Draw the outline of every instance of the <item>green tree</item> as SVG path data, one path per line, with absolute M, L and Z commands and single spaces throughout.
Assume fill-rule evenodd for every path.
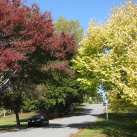
M 35 89 L 37 92 L 36 99 L 35 96 L 31 102 L 28 98 L 25 101 L 26 104 L 32 104 L 30 108 L 40 109 L 43 108 L 47 109 L 55 107 L 56 113 L 57 115 L 58 111 L 58 108 L 61 106 L 66 108 L 67 109 L 72 103 L 74 97 L 74 102 L 76 101 L 80 102 L 80 101 L 82 97 L 82 90 L 79 88 L 81 87 L 79 83 L 78 81 L 77 83 L 76 78 L 72 78 L 73 72 L 70 68 L 72 64 L 70 61 L 74 56 L 77 53 L 73 52 L 72 54 L 68 55 L 68 52 L 65 57 L 67 62 L 61 63 L 61 59 L 56 57 L 57 56 L 51 56 L 50 58 L 50 54 L 46 52 L 47 53 L 42 53 L 41 51 L 35 50 L 38 51 L 31 55 L 33 57 L 29 58 L 30 61 L 35 59 L 35 63 L 31 66 L 31 71 L 27 74 L 28 78 L 30 74 L 31 77 L 36 76 L 33 78 L 31 78 L 36 85 L 37 85 Z M 74 38 L 75 40 L 80 41 L 83 35 L 83 28 L 84 27 L 80 28 L 80 24 L 78 20 L 74 21 L 70 20 L 71 21 L 68 21 L 64 18 L 60 16 L 57 21 L 54 25 L 55 30 L 55 34 L 62 34 L 64 30 L 66 34 L 73 36 L 73 34 L 76 34 Z M 41 62 L 44 71 L 42 73 L 37 70 L 38 66 L 41 68 L 39 62 Z M 38 60 L 38 64 L 36 63 Z M 27 109 L 27 106 L 26 108 L 23 109 Z M 67 48 L 63 49 L 66 50 L 66 49 Z
M 70 35 L 75 34 L 76 35 L 75 38 L 76 39 L 78 43 L 82 40 L 84 33 L 84 29 L 85 28 L 81 27 L 79 20 L 75 20 L 75 21 L 70 19 L 68 22 L 67 19 L 65 17 L 59 16 L 59 17 L 55 23 L 54 22 L 55 33 L 60 34 L 64 31 L 65 31 L 65 33 Z
M 67 57 L 66 58 L 66 62 L 65 62 L 62 64 L 59 59 L 55 61 L 56 57 L 53 57 L 49 60 L 45 62 L 47 62 L 45 65 L 45 71 L 43 75 L 46 79 L 45 82 L 43 78 L 43 87 L 45 87 L 45 89 L 43 92 L 43 88 L 39 88 L 42 86 L 41 85 L 37 85 L 36 91 L 37 89 L 39 96 L 41 99 L 41 101 L 35 101 L 36 105 L 35 106 L 40 109 L 41 107 L 47 109 L 55 107 L 55 117 L 57 117 L 59 107 L 61 106 L 67 109 L 73 101 L 73 99 L 74 97 L 76 101 L 77 100 L 79 99 L 76 99 L 76 95 L 78 95 L 79 89 L 80 88 L 77 83 L 76 78 L 73 78 L 72 76 L 73 74 L 73 70 L 70 69 L 71 64 L 73 64 L 69 61 L 72 59 L 76 53 L 74 51 L 72 54 Z M 80 24 L 78 20 L 74 21 L 70 20 L 71 21 L 67 21 L 66 18 L 64 18 L 60 16 L 57 21 L 58 22 L 54 23 L 55 33 L 58 34 L 62 34 L 63 30 L 66 34 L 71 35 L 76 34 L 74 38 L 78 41 L 82 38 L 83 32 L 83 28 L 80 28 Z M 52 64 L 56 64 L 56 61 L 58 65 L 59 64 L 61 63 L 60 68 L 56 65 L 55 66 Z M 49 58 L 48 55 L 45 59 L 47 60 Z M 66 65 L 67 67 L 65 68 L 64 66 Z
M 48 78 L 42 83 L 44 84 L 40 84 L 35 87 L 35 90 L 37 94 L 34 94 L 37 96 L 28 104 L 33 104 L 31 105 L 32 107 L 34 103 L 35 104 L 34 107 L 36 109 L 40 109 L 45 108 L 45 110 L 52 109 L 54 108 L 55 117 L 58 117 L 58 110 L 59 112 L 61 108 L 64 108 L 64 111 L 68 112 L 70 105 L 72 105 L 73 102 L 79 102 L 82 100 L 83 92 L 83 91 L 78 81 L 73 77 L 73 73 L 72 71 L 68 69 L 64 70 L 58 69 L 60 70 L 48 71 L 47 69 L 47 75 L 45 72 L 45 78 Z M 26 102 L 27 104 L 29 100 L 27 98 Z

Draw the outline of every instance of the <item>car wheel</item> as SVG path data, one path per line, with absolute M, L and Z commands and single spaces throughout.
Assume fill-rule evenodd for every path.
M 42 121 L 41 126 L 44 126 L 44 122 L 43 123 Z
M 46 125 L 49 125 L 49 121 L 48 121 Z
M 31 127 L 30 123 L 29 125 L 28 123 L 28 127 Z

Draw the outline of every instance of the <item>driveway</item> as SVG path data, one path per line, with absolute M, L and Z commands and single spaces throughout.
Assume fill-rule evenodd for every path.
M 25 129 L 24 129 L 17 131 L 9 132 L 1 134 L 0 133 L 0 137 L 68 137 L 70 134 L 77 133 L 79 128 L 81 128 L 87 125 L 96 120 L 103 111 L 105 107 L 101 104 L 91 104 L 93 105 L 89 105 L 89 107 L 84 109 L 81 111 L 77 113 L 73 116 L 66 118 L 65 118 L 58 120 L 51 121 L 48 126 L 40 127 L 33 127 Z

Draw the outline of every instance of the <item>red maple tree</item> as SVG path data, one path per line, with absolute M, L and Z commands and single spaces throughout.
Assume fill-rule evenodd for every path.
M 69 57 L 76 49 L 76 41 L 73 36 L 66 35 L 63 31 L 61 35 L 59 35 L 54 33 L 53 22 L 53 18 L 51 17 L 51 13 L 47 11 L 42 13 L 43 12 L 36 12 L 36 9 L 31 8 L 27 6 L 23 3 L 21 3 L 21 0 L 1 0 L 0 3 L 0 72 L 2 72 L 6 70 L 16 70 L 20 71 L 21 67 L 18 63 L 19 60 L 27 60 L 29 54 L 33 52 L 38 48 L 40 48 L 44 50 L 49 51 L 51 55 L 53 55 L 58 56 L 61 60 L 65 61 L 65 59 Z M 60 63 L 62 64 L 58 64 L 58 67 L 54 67 L 58 69 L 59 65 L 63 68 L 62 65 L 66 66 L 66 63 Z

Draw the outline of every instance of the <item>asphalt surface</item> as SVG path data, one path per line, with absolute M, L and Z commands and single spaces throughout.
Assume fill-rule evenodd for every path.
M 81 128 L 87 125 L 96 120 L 103 111 L 105 107 L 101 104 L 93 104 L 86 108 L 81 111 L 77 113 L 73 116 L 66 118 L 65 118 L 58 120 L 51 121 L 48 126 L 40 127 L 33 127 L 24 129 L 17 131 L 9 132 L 0 134 L 0 137 L 69 137 L 69 135 L 73 133 L 77 133 L 79 128 Z

